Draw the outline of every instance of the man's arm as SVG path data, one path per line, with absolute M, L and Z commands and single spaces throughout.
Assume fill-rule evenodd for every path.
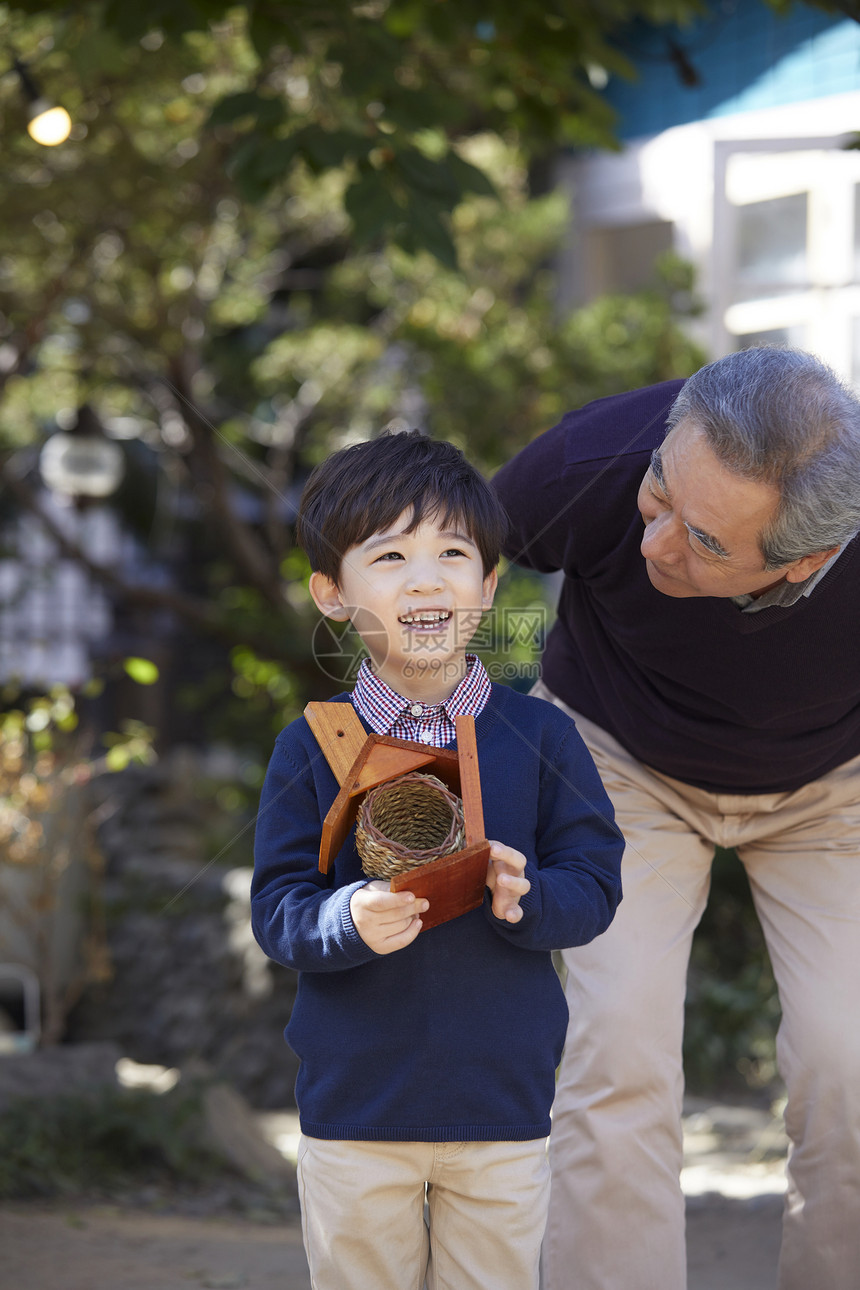
M 531 442 L 495 475 L 493 482 L 512 523 L 503 553 L 513 562 L 545 573 L 562 569 L 573 576 L 576 572 L 579 540 L 605 509 L 610 478 L 617 474 L 616 465 L 625 460 L 638 485 L 653 448 L 663 441 L 667 414 L 684 381 L 677 380 L 599 399 L 565 415 L 560 423 Z
M 495 475 L 492 481 L 509 517 L 510 527 L 503 547 L 505 556 L 514 563 L 543 572 L 553 572 L 562 568 L 570 529 L 570 498 L 566 496 L 563 478 L 564 472 L 565 424 L 561 423 L 536 439 L 520 452 Z

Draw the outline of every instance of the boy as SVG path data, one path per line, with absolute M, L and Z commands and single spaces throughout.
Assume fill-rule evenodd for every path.
M 456 448 L 413 431 L 386 435 L 336 453 L 314 471 L 303 494 L 297 535 L 311 562 L 310 592 L 323 615 L 352 623 L 369 650 L 350 698 L 367 730 L 441 746 L 453 743 L 456 714 L 475 716 L 486 829 L 492 842 L 484 906 L 420 934 L 427 901 L 364 878 L 351 834 L 326 877 L 317 868 L 321 824 L 339 787 L 303 717 L 278 736 L 258 814 L 251 913 L 256 937 L 271 959 L 299 970 L 298 996 L 285 1034 L 301 1062 L 296 1091 L 302 1130 L 298 1171 L 305 1243 L 314 1290 L 421 1290 L 425 1275 L 432 1290 L 528 1290 L 535 1287 L 549 1192 L 544 1140 L 568 1015 L 550 951 L 591 940 L 609 925 L 620 897 L 621 838 L 593 763 L 569 718 L 551 705 L 490 682 L 484 667 L 466 648 L 495 593 L 498 552 L 508 523 L 492 489 Z

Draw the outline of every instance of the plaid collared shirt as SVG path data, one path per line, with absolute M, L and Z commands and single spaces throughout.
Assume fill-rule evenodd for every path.
M 455 739 L 455 717 L 462 714 L 477 717 L 490 697 L 491 683 L 485 668 L 476 654 L 466 654 L 468 668 L 465 676 L 450 696 L 440 704 L 430 705 L 410 700 L 399 694 L 372 672 L 368 658 L 362 662 L 352 697 L 352 702 L 361 716 L 367 721 L 374 733 L 422 743 L 441 748 Z

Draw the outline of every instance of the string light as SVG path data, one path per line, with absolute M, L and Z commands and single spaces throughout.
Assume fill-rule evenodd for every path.
M 43 100 L 44 105 L 42 109 L 31 116 L 27 126 L 28 132 L 35 142 L 45 146 L 56 146 L 64 142 L 69 136 L 72 126 L 71 118 L 65 108 L 61 106 L 52 106 Z
M 27 130 L 33 140 L 43 146 L 53 147 L 65 142 L 69 136 L 72 126 L 72 121 L 66 109 L 42 97 L 25 65 L 16 58 L 12 61 L 20 80 L 23 91 L 28 102 L 28 121 Z

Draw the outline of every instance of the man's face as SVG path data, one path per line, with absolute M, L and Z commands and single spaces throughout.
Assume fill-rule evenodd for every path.
M 638 506 L 646 526 L 641 546 L 650 580 L 657 590 L 671 597 L 717 596 L 730 597 L 742 594 L 758 594 L 783 581 L 797 581 L 809 574 L 802 570 L 803 560 L 776 570 L 766 570 L 759 543 L 760 534 L 774 514 L 780 497 L 774 485 L 748 480 L 727 470 L 714 455 L 703 432 L 689 421 L 682 421 L 671 431 L 654 457 L 639 489 Z

